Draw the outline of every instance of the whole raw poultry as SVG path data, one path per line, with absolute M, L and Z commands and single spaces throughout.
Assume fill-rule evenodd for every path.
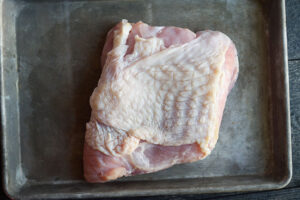
M 211 31 L 202 31 L 195 33 L 187 29 L 175 27 L 153 27 L 141 22 L 133 24 L 123 20 L 109 31 L 102 55 L 102 72 L 99 82 L 90 99 L 90 103 L 92 110 L 90 121 L 86 126 L 86 132 L 84 150 L 84 176 L 88 182 L 102 182 L 126 176 L 153 172 L 167 168 L 175 164 L 197 161 L 206 157 L 214 148 L 218 138 L 219 129 L 227 96 L 238 76 L 238 61 L 236 48 L 231 40 L 221 32 Z

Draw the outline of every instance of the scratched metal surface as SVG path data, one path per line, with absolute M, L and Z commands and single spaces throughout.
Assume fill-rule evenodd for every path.
M 133 195 L 217 192 L 271 189 L 282 187 L 288 183 L 291 173 L 289 112 L 285 38 L 282 1 L 214 0 L 175 0 L 159 1 L 155 0 L 67 1 L 22 1 L 17 0 L 2 2 L 2 64 L 2 112 L 4 159 L 4 184 L 7 192 L 13 197 L 40 198 L 115 196 Z M 90 117 L 89 98 L 101 73 L 100 64 L 100 56 L 107 31 L 124 17 L 131 22 L 143 21 L 152 25 L 169 25 L 189 28 L 194 31 L 209 29 L 222 31 L 230 37 L 236 45 L 239 54 L 240 72 L 236 85 L 229 95 L 220 130 L 219 140 L 212 154 L 204 160 L 194 163 L 178 165 L 160 172 L 121 179 L 115 182 L 103 184 L 88 184 L 83 181 L 82 156 L 85 126 Z

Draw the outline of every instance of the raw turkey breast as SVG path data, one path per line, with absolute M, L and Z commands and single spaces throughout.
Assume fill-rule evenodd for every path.
M 84 150 L 84 177 L 89 182 L 103 182 L 116 179 L 120 177 L 153 172 L 168 168 L 175 164 L 198 161 L 209 155 L 217 142 L 219 129 L 227 96 L 236 81 L 238 73 L 238 61 L 236 48 L 231 40 L 221 32 L 213 31 L 202 31 L 195 33 L 187 29 L 175 27 L 153 27 L 141 22 L 133 24 L 124 20 L 111 29 L 108 33 L 102 56 L 102 72 L 99 82 L 90 99 L 90 103 L 92 110 L 90 121 L 86 126 L 86 130 Z

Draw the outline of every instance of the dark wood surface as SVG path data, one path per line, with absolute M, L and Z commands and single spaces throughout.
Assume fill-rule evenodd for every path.
M 237 200 L 241 199 L 246 200 L 252 199 L 257 200 L 263 199 L 280 200 L 282 199 L 287 200 L 293 199 L 297 200 L 300 199 L 300 0 L 286 0 L 287 31 L 288 41 L 289 68 L 290 90 L 291 125 L 292 127 L 293 167 L 293 177 L 291 183 L 285 188 L 280 190 L 246 193 L 237 193 L 215 194 L 190 195 L 162 196 L 156 197 L 118 198 L 124 200 L 132 199 L 155 200 L 153 199 L 168 200 L 185 200 L 206 199 L 229 200 Z M 0 199 L 8 199 L 2 191 L 0 194 Z

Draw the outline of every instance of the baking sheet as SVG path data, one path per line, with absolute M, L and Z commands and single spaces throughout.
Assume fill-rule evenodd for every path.
M 150 0 L 46 1 L 22 1 L 18 0 L 8 1 L 4 0 L 1 4 L 1 85 L 4 173 L 4 185 L 8 194 L 17 198 L 44 198 L 120 196 L 172 194 L 256 190 L 280 188 L 289 182 L 291 175 L 289 103 L 284 12 L 284 1 L 280 0 L 271 1 L 229 0 Z M 156 26 L 167 25 L 185 27 L 195 31 L 208 29 L 221 31 L 228 35 L 235 43 L 239 54 L 240 70 L 239 77 L 235 86 L 229 95 L 220 130 L 220 136 L 215 149 L 210 156 L 204 160 L 194 163 L 178 165 L 160 172 L 132 177 L 123 178 L 115 182 L 100 184 L 88 184 L 83 181 L 82 158 L 85 124 L 89 120 L 90 112 L 88 100 L 100 76 L 100 56 L 107 31 L 123 18 L 133 22 L 142 21 Z

